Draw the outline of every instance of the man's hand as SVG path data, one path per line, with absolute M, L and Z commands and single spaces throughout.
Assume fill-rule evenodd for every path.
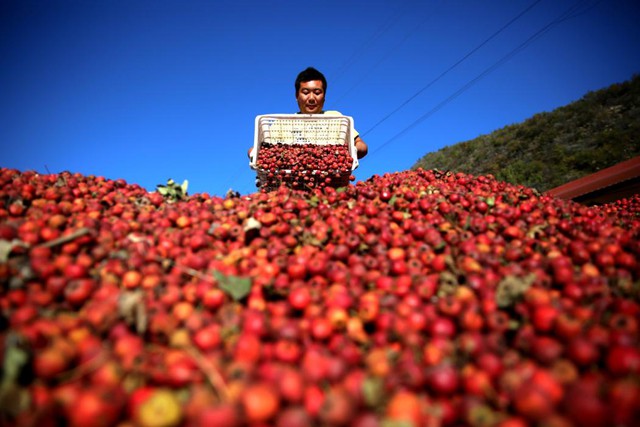
M 361 136 L 357 136 L 354 141 L 357 152 L 357 156 L 359 160 L 360 159 L 366 156 L 368 152 L 368 147 L 366 143 L 359 137 Z

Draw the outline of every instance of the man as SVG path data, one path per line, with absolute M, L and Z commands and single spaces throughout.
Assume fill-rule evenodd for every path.
M 340 112 L 332 110 L 328 111 L 323 110 L 327 85 L 326 79 L 323 74 L 313 67 L 309 67 L 299 73 L 295 81 L 295 88 L 296 98 L 299 109 L 299 113 L 308 114 L 342 115 Z M 368 154 L 368 146 L 360 137 L 355 129 L 354 143 L 356 148 L 358 160 L 364 157 Z M 253 147 L 248 152 L 250 158 Z

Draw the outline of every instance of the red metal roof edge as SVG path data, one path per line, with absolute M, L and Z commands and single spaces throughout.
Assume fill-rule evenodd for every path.
M 640 176 L 640 155 L 629 160 L 621 162 L 613 166 L 575 180 L 552 189 L 547 192 L 553 196 L 565 199 L 570 199 L 616 184 Z

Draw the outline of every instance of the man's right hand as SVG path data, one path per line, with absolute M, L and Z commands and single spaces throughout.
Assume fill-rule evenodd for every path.
M 358 159 L 360 159 L 366 156 L 368 152 L 368 147 L 366 143 L 358 136 L 357 136 L 354 141 L 355 146 L 357 151 L 357 155 Z

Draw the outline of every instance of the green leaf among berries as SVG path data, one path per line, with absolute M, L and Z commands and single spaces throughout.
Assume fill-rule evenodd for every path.
M 167 185 L 162 185 L 158 184 L 157 189 L 158 193 L 162 195 L 170 204 L 177 201 L 186 199 L 188 195 L 187 191 L 188 187 L 188 180 L 184 180 L 182 184 L 177 184 L 174 180 L 170 179 L 167 181 Z
M 240 301 L 248 295 L 251 289 L 251 279 L 230 275 L 225 275 L 215 270 L 214 276 L 218 282 L 221 289 L 229 295 L 236 301 Z

